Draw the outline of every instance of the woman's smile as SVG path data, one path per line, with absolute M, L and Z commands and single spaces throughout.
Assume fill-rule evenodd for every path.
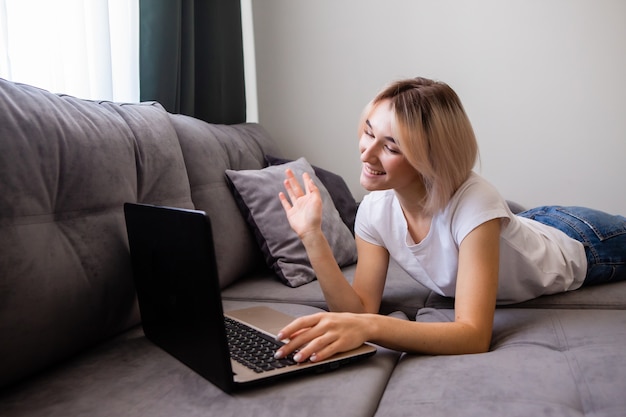
M 368 174 L 376 176 L 384 175 L 387 174 L 383 171 L 375 170 L 368 166 L 369 165 L 364 164 L 364 169 Z

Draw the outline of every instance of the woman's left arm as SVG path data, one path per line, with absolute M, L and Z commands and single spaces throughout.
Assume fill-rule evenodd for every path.
M 369 340 L 396 350 L 418 353 L 437 354 L 457 354 L 480 353 L 488 351 L 491 341 L 498 286 L 500 246 L 501 219 L 493 219 L 480 225 L 468 234 L 460 244 L 457 275 L 455 302 L 455 318 L 454 322 L 430 323 L 417 322 L 391 323 L 389 317 L 381 316 L 376 321 L 385 321 L 384 325 L 376 326 L 376 337 L 370 336 Z
M 467 235 L 460 245 L 459 254 L 455 302 L 455 323 L 462 323 L 472 328 L 473 337 L 468 340 L 471 345 L 467 346 L 468 350 L 478 352 L 486 352 L 489 348 L 491 341 L 497 294 L 498 286 L 501 223 L 501 219 L 493 219 L 479 226 Z

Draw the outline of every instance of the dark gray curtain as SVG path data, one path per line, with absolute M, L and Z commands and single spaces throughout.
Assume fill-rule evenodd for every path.
M 157 100 L 170 112 L 185 114 L 213 123 L 231 124 L 245 122 L 246 116 L 240 0 L 140 0 L 140 100 L 145 101 Z

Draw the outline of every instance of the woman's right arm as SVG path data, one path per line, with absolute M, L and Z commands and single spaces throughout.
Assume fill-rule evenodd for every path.
M 369 243 L 357 237 L 356 240 L 358 260 L 354 278 L 352 285 L 346 280 L 334 257 L 332 250 L 321 228 L 321 199 L 318 188 L 307 174 L 303 175 L 304 185 L 304 191 L 291 171 L 287 169 L 285 187 L 291 201 L 281 192 L 280 198 L 292 228 L 299 236 L 307 252 L 308 257 L 315 272 L 327 303 L 331 311 L 339 311 L 359 313 L 377 313 L 380 305 L 389 259 L 389 255 L 386 249 Z
M 333 255 L 332 250 L 321 230 L 319 232 L 311 233 L 303 237 L 303 243 L 312 266 L 316 274 L 330 311 L 339 312 L 368 313 L 378 313 L 382 297 L 386 276 L 389 258 L 388 252 L 384 248 L 374 245 L 356 237 L 358 259 L 352 286 L 345 278 Z

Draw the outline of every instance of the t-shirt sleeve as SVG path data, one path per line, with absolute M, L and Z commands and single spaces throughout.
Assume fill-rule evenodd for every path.
M 359 205 L 355 221 L 355 235 L 367 242 L 379 246 L 383 246 L 383 240 L 382 238 L 376 229 L 375 224 L 372 218 L 372 203 L 373 199 L 371 194 L 367 194 Z
M 467 235 L 477 227 L 486 222 L 498 218 L 502 219 L 502 227 L 506 228 L 510 221 L 510 216 L 513 215 L 506 202 L 495 188 L 484 179 L 480 178 L 476 181 L 469 181 L 455 196 L 456 202 L 451 224 L 455 241 L 460 244 Z

